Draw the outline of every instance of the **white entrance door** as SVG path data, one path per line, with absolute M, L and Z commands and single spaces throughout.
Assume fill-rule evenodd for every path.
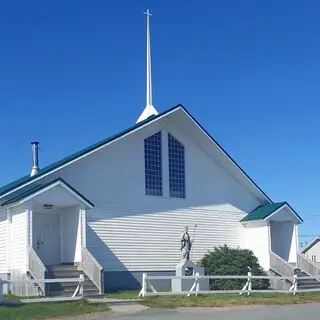
M 46 265 L 53 265 L 60 264 L 60 216 L 56 214 L 33 214 L 33 247 L 42 261 Z

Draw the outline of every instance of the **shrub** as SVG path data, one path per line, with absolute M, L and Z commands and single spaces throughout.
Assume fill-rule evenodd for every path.
M 205 268 L 205 275 L 247 275 L 249 266 L 251 268 L 252 275 L 259 276 L 267 275 L 259 264 L 258 260 L 251 250 L 243 249 L 234 249 L 226 246 L 215 247 L 213 251 L 210 251 L 200 260 L 199 265 Z M 247 280 L 245 279 L 210 279 L 210 284 L 209 286 L 210 290 L 241 290 Z M 270 285 L 268 279 L 252 279 L 252 289 L 267 289 Z

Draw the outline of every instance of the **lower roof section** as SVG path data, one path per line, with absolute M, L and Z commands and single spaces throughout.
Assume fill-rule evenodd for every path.
M 240 222 L 246 222 L 258 220 L 266 220 L 270 218 L 272 216 L 283 209 L 287 209 L 290 214 L 291 214 L 302 224 L 303 220 L 292 208 L 287 202 L 280 202 L 278 203 L 274 203 L 262 205 L 259 206 L 242 219 L 241 218 Z

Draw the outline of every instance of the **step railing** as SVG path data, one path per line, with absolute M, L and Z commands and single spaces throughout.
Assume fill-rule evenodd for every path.
M 320 267 L 304 255 L 300 253 L 297 253 L 297 268 L 298 268 L 302 271 L 313 277 L 320 278 Z
M 82 247 L 82 260 L 80 266 L 80 268 L 94 284 L 99 290 L 99 294 L 103 294 L 104 290 L 104 273 L 103 268 L 99 263 L 93 256 L 86 247 Z
M 37 254 L 30 245 L 29 247 L 28 245 L 28 271 L 35 281 L 46 278 L 46 274 L 47 270 L 45 266 Z M 38 283 L 37 283 L 43 294 L 44 296 L 46 293 L 45 286 L 45 282 L 40 282 Z
M 270 251 L 270 269 L 274 271 L 282 276 L 287 277 L 293 277 L 295 273 L 295 268 L 285 260 L 276 254 L 274 252 Z

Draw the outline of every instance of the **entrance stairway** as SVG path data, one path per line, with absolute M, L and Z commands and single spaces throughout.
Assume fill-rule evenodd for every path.
M 270 270 L 274 271 L 277 274 L 286 277 L 292 277 L 296 274 L 298 278 L 298 290 L 309 289 L 320 289 L 320 282 L 312 277 L 320 278 L 320 268 L 305 256 L 299 253 L 297 255 L 297 263 L 289 263 L 277 255 L 273 252 L 270 252 Z M 302 277 L 308 277 L 311 279 L 303 279 L 299 280 Z
M 74 265 L 59 265 L 55 266 L 47 266 L 47 278 L 50 279 L 75 278 L 79 278 L 80 274 L 84 272 L 80 271 L 82 270 L 78 270 L 78 266 Z M 75 291 L 79 283 L 73 282 L 68 282 L 66 283 L 53 283 L 47 284 L 46 290 L 49 297 L 71 297 Z M 84 276 L 85 279 L 84 284 L 84 296 L 91 297 L 99 296 L 99 290 L 85 274 Z
M 298 277 L 298 290 L 301 289 L 301 290 L 306 289 L 319 289 L 320 292 L 320 282 L 316 280 L 311 278 L 309 279 L 305 279 L 299 280 L 299 277 L 310 277 L 306 272 L 299 270 L 301 269 L 297 269 L 296 268 L 295 273 Z

